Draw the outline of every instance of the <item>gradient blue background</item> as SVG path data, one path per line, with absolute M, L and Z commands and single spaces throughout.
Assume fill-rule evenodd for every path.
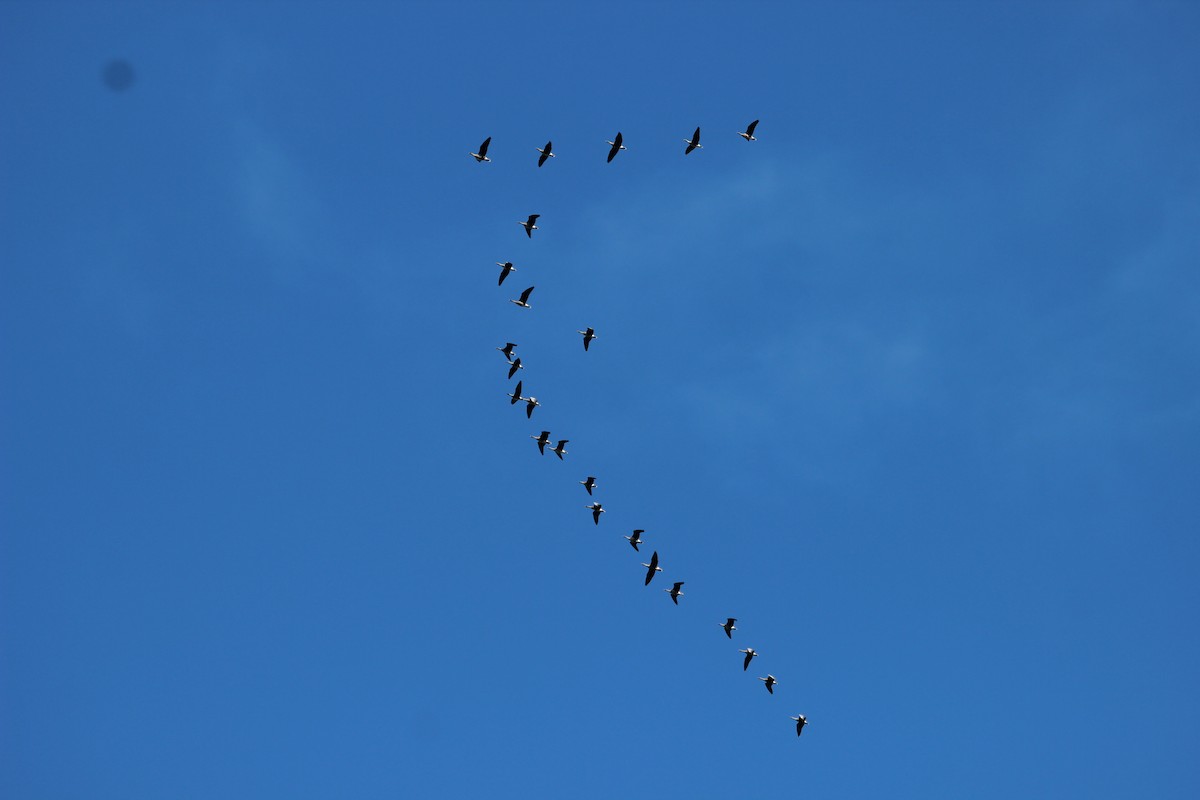
M 1200 795 L 1200 580 L 1200 271 L 1200 6 L 1194 3 L 469 4 L 2 3 L 0 20 L 0 796 L 7 798 L 654 797 L 1195 797 Z M 520 342 L 526 390 L 543 401 L 532 422 L 509 404 L 500 343 Z M 649 590 L 622 535 L 640 526 L 667 570 Z M 567 461 L 539 457 L 527 436 L 545 427 L 571 441 Z M 110 58 L 129 59 L 137 83 L 116 94 L 100 78 Z M 590 473 L 608 513 L 593 527 L 579 480 Z M 606 140 L 620 128 L 630 149 L 606 166 Z M 699 124 L 706 148 L 684 158 L 682 140 Z M 512 259 L 520 269 L 498 290 L 493 262 Z M 538 171 L 534 149 L 552 137 L 558 157 Z M 536 212 L 543 228 L 529 241 L 514 222 Z M 585 356 L 575 330 L 590 325 L 602 336 Z M 736 649 L 750 644 L 763 655 L 745 675 Z M 491 134 L 493 164 L 466 155 Z M 787 716 L 804 712 L 812 723 L 798 742 Z M 505 302 L 535 283 L 530 312 Z M 754 678 L 771 671 L 782 681 L 772 698 Z M 657 589 L 686 580 L 679 608 Z M 729 614 L 740 619 L 733 643 L 715 625 Z M 733 135 L 758 116 L 760 142 Z

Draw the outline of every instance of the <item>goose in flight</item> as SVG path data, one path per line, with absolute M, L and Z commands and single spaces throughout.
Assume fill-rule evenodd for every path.
M 508 373 L 509 380 L 519 370 L 524 368 L 519 356 L 514 360 L 509 361 L 510 369 Z
M 777 679 L 772 675 L 768 674 L 765 678 L 761 677 L 757 679 L 764 681 L 766 688 L 769 693 L 773 694 L 773 686 L 778 683 Z
M 611 163 L 611 162 L 618 152 L 627 149 L 623 144 L 623 137 L 621 132 L 618 132 L 614 140 L 606 142 L 612 146 L 607 157 L 607 162 Z
M 510 300 L 510 302 L 520 307 L 527 308 L 525 309 L 531 308 L 531 305 L 527 302 L 530 295 L 534 288 L 534 286 L 530 286 L 522 292 L 519 299 L 515 300 Z
M 511 362 L 514 348 L 518 346 L 516 343 L 507 342 L 504 346 L 495 348 L 503 354 L 507 360 Z
M 594 502 L 591 504 L 584 507 L 591 510 L 594 522 L 597 526 L 599 521 L 600 515 L 605 512 L 600 502 Z
M 631 536 L 625 536 L 624 538 L 629 541 L 634 550 L 638 551 L 638 545 L 643 541 L 640 534 L 644 533 L 644 529 L 635 529 Z
M 703 146 L 700 143 L 700 129 L 698 126 L 690 140 L 686 139 L 683 141 L 687 142 L 687 147 L 685 150 L 685 155 L 689 154 L 694 150 L 698 148 L 702 149 Z
M 740 649 L 738 652 L 745 654 L 744 665 L 744 672 L 748 669 L 749 664 L 754 657 L 759 654 L 752 648 L 747 648 L 745 649 Z
M 592 490 L 596 485 L 596 481 L 594 476 L 587 476 L 586 480 L 578 482 L 583 485 L 589 495 L 592 495 Z
M 481 144 L 478 153 L 470 153 L 471 156 L 475 158 L 479 162 L 489 162 L 492 160 L 486 156 L 492 137 L 488 136 Z
M 655 550 L 649 563 L 642 563 L 642 565 L 648 569 L 644 585 L 649 585 L 656 572 L 663 572 L 662 568 L 658 566 L 659 560 L 657 552 Z
M 522 384 L 520 380 L 516 387 L 515 392 L 508 395 L 511 399 L 510 404 L 514 405 L 518 402 L 523 401 L 527 403 L 527 418 L 531 418 L 534 408 L 538 407 L 540 404 L 535 397 L 525 397 L 521 396 Z
M 789 718 L 796 721 L 796 733 L 799 738 L 803 729 L 807 722 L 805 715 L 802 714 Z
M 550 435 L 550 431 L 543 431 L 537 436 L 530 435 L 530 438 L 535 439 L 541 454 L 544 455 L 545 447 L 549 440 Z
M 681 581 L 682 582 L 675 582 L 671 589 L 664 589 L 665 592 L 668 592 L 673 602 L 678 606 L 678 597 L 684 594 L 679 588 L 685 583 Z
M 502 285 L 508 274 L 517 270 L 511 261 L 507 262 L 495 262 L 497 266 L 501 266 L 502 270 L 499 277 L 498 285 Z
M 541 168 L 548 158 L 556 157 L 552 150 L 552 141 L 548 141 L 544 148 L 536 148 L 539 153 L 541 154 L 538 160 L 538 167 Z
M 556 446 L 551 450 L 563 461 L 563 456 L 569 452 L 564 449 L 565 444 L 570 440 L 563 439 L 565 440 L 559 440 Z
M 747 141 L 756 141 L 754 134 L 755 129 L 759 121 L 756 119 L 749 124 L 745 132 L 738 132 L 738 135 L 745 139 Z
M 586 352 L 588 350 L 590 342 L 596 338 L 598 338 L 595 333 L 593 328 L 589 327 L 584 331 L 576 331 L 583 336 L 583 345 Z
M 732 631 L 737 629 L 735 625 L 736 619 L 734 618 L 727 618 L 726 622 L 722 623 L 718 623 L 724 630 L 728 638 L 732 639 Z
M 524 227 L 529 238 L 533 237 L 531 233 L 539 227 L 535 224 L 540 215 L 540 214 L 531 214 L 526 221 L 518 221 L 518 224 Z

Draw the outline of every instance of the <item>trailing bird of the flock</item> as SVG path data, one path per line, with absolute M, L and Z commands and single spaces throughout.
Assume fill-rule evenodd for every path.
M 516 343 L 509 341 L 497 347 L 509 365 L 508 376 L 510 381 L 518 371 L 526 368 L 521 358 L 515 356 Z M 531 419 L 534 409 L 541 405 L 537 399 L 523 394 L 524 382 L 520 379 L 508 396 L 511 404 L 526 403 L 526 417 Z M 645 570 L 644 585 L 649 586 L 656 574 L 665 571 L 660 564 L 658 551 L 654 549 L 649 561 L 640 564 Z M 618 154 L 626 149 L 622 132 L 618 131 L 612 140 L 608 140 L 607 163 L 611 163 Z M 537 167 L 542 168 L 550 158 L 557 158 L 552 141 L 546 141 L 545 146 L 532 148 L 538 152 Z M 490 135 L 482 142 L 477 151 L 469 153 L 478 163 L 493 162 L 488 150 L 493 139 Z M 704 147 L 701 143 L 701 130 L 698 125 L 690 138 L 685 139 L 684 156 Z M 544 456 L 551 439 L 550 431 L 545 430 L 529 437 L 536 442 L 539 453 Z M 598 337 L 593 326 L 575 332 L 582 337 L 583 348 L 586 353 Z M 523 291 L 517 299 L 509 299 L 510 303 L 527 310 L 532 308 L 529 299 L 535 287 L 531 285 Z M 756 129 L 760 121 L 756 119 L 748 124 L 744 131 L 738 131 L 736 135 L 748 142 L 757 142 Z M 638 528 L 623 537 L 635 552 L 639 552 L 639 545 L 645 541 L 642 537 L 644 529 Z M 540 214 L 529 214 L 525 220 L 517 222 L 524 228 L 527 238 L 532 239 Z M 600 517 L 606 511 L 599 499 L 594 500 L 584 507 L 591 511 L 594 526 L 598 526 Z M 685 581 L 673 581 L 671 588 L 663 589 L 677 607 Z M 717 623 L 730 641 L 737 630 L 737 618 L 727 617 L 724 622 Z M 744 655 L 743 672 L 747 672 L 752 660 L 759 656 L 758 650 L 745 646 L 736 651 Z M 501 269 L 497 285 L 501 285 L 516 268 L 511 261 L 495 262 Z M 594 495 L 599 485 L 594 475 L 578 481 L 590 496 Z M 773 695 L 779 682 L 772 673 L 760 678 L 769 694 Z M 549 450 L 561 460 L 568 454 L 565 447 L 569 440 L 561 439 Z M 798 737 L 808 720 L 804 714 L 788 717 L 796 723 L 795 730 Z

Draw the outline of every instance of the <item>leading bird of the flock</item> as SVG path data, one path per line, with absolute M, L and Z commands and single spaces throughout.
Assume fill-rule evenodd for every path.
M 744 665 L 744 671 L 748 670 L 748 667 L 752 659 L 759 654 L 752 648 L 747 648 L 745 649 L 740 649 L 738 652 L 745 654 Z
M 537 436 L 531 435 L 530 438 L 535 439 L 541 454 L 544 455 L 545 447 L 549 440 L 550 435 L 550 431 L 543 431 Z
M 727 618 L 726 622 L 722 623 L 718 623 L 724 630 L 728 638 L 732 639 L 732 631 L 737 629 L 734 623 L 736 622 L 736 618 Z
M 766 688 L 769 693 L 773 694 L 773 686 L 778 683 L 777 679 L 772 675 L 768 674 L 765 678 L 761 677 L 757 679 L 764 681 Z
M 539 227 L 535 224 L 540 215 L 540 214 L 531 214 L 526 221 L 518 221 L 518 224 L 524 227 L 529 238 L 533 237 L 531 233 Z
M 481 144 L 478 153 L 470 153 L 471 156 L 475 158 L 479 162 L 489 162 L 492 160 L 486 156 L 492 137 L 488 136 Z
M 591 504 L 584 507 L 591 510 L 595 525 L 598 525 L 600 515 L 605 512 L 600 502 L 594 502 Z
M 588 351 L 590 342 L 598 337 L 595 333 L 593 328 L 589 327 L 585 330 L 576 332 L 583 336 L 583 344 L 585 351 Z
M 703 146 L 700 143 L 700 129 L 698 126 L 690 140 L 686 139 L 683 141 L 687 142 L 687 147 L 685 150 L 685 155 L 689 154 L 694 150 L 698 148 L 702 149 Z
M 592 495 L 593 488 L 596 486 L 596 481 L 594 476 L 587 476 L 586 480 L 577 482 L 583 485 L 589 495 Z
M 560 460 L 564 460 L 563 456 L 570 453 L 563 448 L 570 441 L 565 439 L 563 440 L 559 440 L 556 446 L 550 451 L 557 455 Z
M 507 360 L 511 363 L 513 350 L 518 346 L 516 343 L 507 342 L 504 346 L 495 348 L 503 354 Z
M 684 582 L 680 581 L 681 582 L 675 582 L 671 589 L 664 589 L 665 592 L 668 592 L 673 602 L 678 606 L 678 597 L 684 594 L 680 589 Z
M 789 718 L 796 722 L 796 731 L 797 737 L 801 735 L 802 730 L 807 723 L 805 715 L 802 714 Z
M 495 262 L 497 266 L 501 266 L 502 270 L 499 277 L 498 285 L 502 285 L 508 274 L 517 270 L 511 261 L 507 262 Z
M 615 139 L 607 142 L 611 147 L 607 157 L 607 162 L 611 163 L 611 162 L 618 152 L 627 149 L 623 144 L 623 137 L 621 132 L 617 132 Z
M 756 119 L 749 124 L 745 132 L 738 132 L 738 135 L 745 139 L 747 141 L 756 141 L 754 134 L 755 129 L 760 120 Z
M 644 529 L 635 529 L 631 536 L 625 536 L 624 538 L 629 541 L 635 551 L 639 550 L 638 544 L 643 541 L 640 534 L 644 533 Z
M 508 373 L 508 377 L 510 380 L 518 370 L 524 369 L 524 367 L 519 356 L 516 359 L 509 361 L 510 369 Z
M 541 154 L 538 160 L 538 167 L 541 168 L 548 158 L 552 158 L 557 156 L 552 151 L 552 141 L 548 141 L 544 148 L 536 148 L 539 153 Z
M 642 565 L 648 569 L 644 585 L 649 585 L 656 572 L 663 572 L 662 568 L 658 566 L 659 560 L 657 552 L 655 550 L 649 563 L 642 563 Z
M 510 300 L 510 302 L 520 307 L 527 308 L 525 309 L 531 308 L 531 305 L 527 302 L 530 295 L 534 288 L 534 286 L 530 286 L 522 292 L 519 299 L 515 300 Z

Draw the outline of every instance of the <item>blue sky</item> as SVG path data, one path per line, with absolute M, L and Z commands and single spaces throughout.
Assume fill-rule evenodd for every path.
M 1200 483 L 1200 10 L 1194 3 L 644 4 L 122 4 L 5 2 L 0 8 L 0 796 L 9 797 L 630 797 L 797 793 L 821 797 L 1196 797 L 1200 656 L 1196 488 Z M 531 421 L 509 403 L 502 342 L 519 342 L 525 389 L 543 402 Z M 637 526 L 666 569 L 649 590 L 624 535 Z M 528 436 L 545 428 L 571 443 L 566 461 L 539 456 Z M 135 84 L 115 93 L 100 78 L 112 58 L 133 64 Z M 594 527 L 579 480 L 591 473 L 607 513 Z M 620 129 L 630 150 L 605 165 L 606 141 Z M 682 139 L 700 124 L 705 148 L 684 158 Z M 539 171 L 534 150 L 550 138 L 559 156 Z M 601 335 L 586 355 L 575 331 L 588 325 Z M 493 164 L 466 155 L 491 135 Z M 686 580 L 678 608 L 657 589 Z M 535 284 L 530 311 L 505 302 Z M 770 671 L 781 680 L 773 697 L 754 678 Z M 542 213 L 532 241 L 514 223 Z M 520 269 L 498 289 L 496 260 Z M 739 646 L 763 653 L 743 674 Z M 733 134 L 761 117 L 756 143 Z M 811 720 L 798 742 L 788 716 Z M 732 643 L 715 625 L 738 617 Z

